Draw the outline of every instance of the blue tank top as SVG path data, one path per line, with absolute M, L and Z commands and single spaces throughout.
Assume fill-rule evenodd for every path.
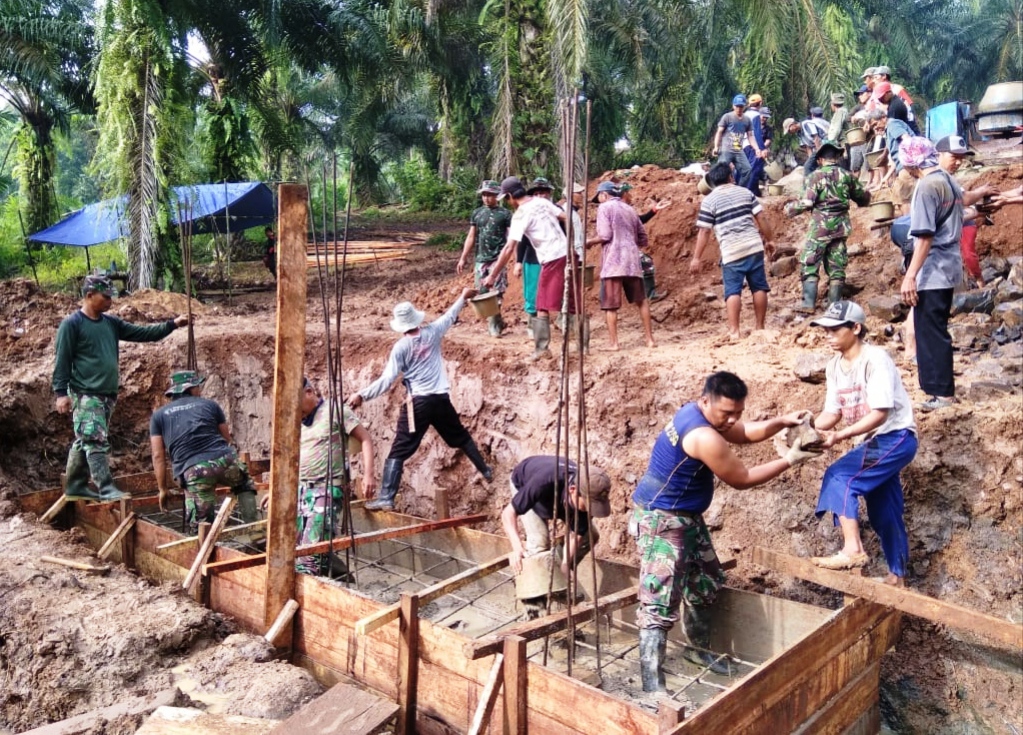
M 683 511 L 693 513 L 702 513 L 708 508 L 712 500 L 714 489 L 714 475 L 702 461 L 689 457 L 683 449 L 682 442 L 686 435 L 697 428 L 711 426 L 694 401 L 683 406 L 675 415 L 658 437 L 653 448 L 648 469 L 641 479 L 632 497 L 635 504 L 649 510 Z

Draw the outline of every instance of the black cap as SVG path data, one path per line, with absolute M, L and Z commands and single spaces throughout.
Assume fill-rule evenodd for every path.
M 518 177 L 510 176 L 502 180 L 500 187 L 500 193 L 497 199 L 502 200 L 509 196 L 513 198 L 520 198 L 526 195 L 526 190 Z

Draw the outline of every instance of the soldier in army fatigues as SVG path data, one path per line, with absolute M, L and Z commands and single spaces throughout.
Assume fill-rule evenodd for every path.
M 734 671 L 726 657 L 709 651 L 714 600 L 725 578 L 702 515 L 713 499 L 715 477 L 740 490 L 767 482 L 787 469 L 816 455 L 803 450 L 797 441 L 784 457 L 747 469 L 728 444 L 759 442 L 772 437 L 786 427 L 797 425 L 810 412 L 795 412 L 764 421 L 744 423 L 741 418 L 748 389 L 741 379 L 729 372 L 717 372 L 707 378 L 700 400 L 684 404 L 656 439 L 648 468 L 632 496 L 635 508 L 629 530 L 637 539 L 640 562 L 637 622 L 639 629 L 641 674 L 643 691 L 665 691 L 664 663 L 668 632 L 679 619 L 679 607 L 685 602 L 684 628 L 689 642 L 683 657 L 718 674 L 731 675 Z
M 848 260 L 846 240 L 852 229 L 849 214 L 850 200 L 861 206 L 869 205 L 871 197 L 856 177 L 837 164 L 843 153 L 840 143 L 825 141 L 817 152 L 817 160 L 821 167 L 808 178 L 802 200 L 788 203 L 785 208 L 786 216 L 793 217 L 808 210 L 813 212 L 806 243 L 800 255 L 802 290 L 802 302 L 797 310 L 811 314 L 815 309 L 818 290 L 819 269 L 822 264 L 829 280 L 828 297 L 829 304 L 841 300 L 845 279 L 845 270 Z
M 457 273 L 462 274 L 470 253 L 475 245 L 474 286 L 479 291 L 484 279 L 489 276 L 505 245 L 512 215 L 509 210 L 499 205 L 497 198 L 500 192 L 500 186 L 496 181 L 488 180 L 483 182 L 478 192 L 484 205 L 474 210 L 470 218 L 470 226 L 457 267 Z M 498 314 L 488 318 L 488 330 L 492 337 L 500 337 L 505 326 L 502 316 Z M 507 287 L 507 273 L 502 271 L 489 291 L 503 295 Z

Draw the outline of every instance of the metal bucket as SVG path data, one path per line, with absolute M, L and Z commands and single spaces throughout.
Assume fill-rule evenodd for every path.
M 867 162 L 868 167 L 871 171 L 878 167 L 879 161 L 885 152 L 884 148 L 867 153 L 865 157 Z
M 707 180 L 706 175 L 704 175 L 699 181 L 697 187 L 700 194 L 705 195 L 709 194 L 713 189 Z
M 768 187 L 768 192 L 769 196 L 782 196 L 784 193 L 784 187 L 780 185 L 776 184 L 770 184 Z
M 516 597 L 521 600 L 526 600 L 546 596 L 549 590 L 554 593 L 561 592 L 567 589 L 567 581 L 561 571 L 560 564 L 552 564 L 553 556 L 551 550 L 537 555 L 523 558 L 523 565 L 522 572 L 515 577 L 516 589 Z M 553 582 L 551 579 L 553 572 Z
M 585 266 L 583 274 L 583 285 L 585 289 L 593 286 L 595 281 L 595 274 L 596 266 L 592 264 Z
M 870 204 L 871 213 L 875 221 L 879 221 L 891 219 L 894 217 L 894 204 L 890 201 L 878 201 Z
M 866 142 L 866 134 L 862 128 L 851 128 L 846 135 L 846 141 L 848 145 L 853 146 L 860 145 Z
M 500 306 L 498 300 L 499 294 L 495 292 L 490 293 L 482 294 L 472 298 L 470 302 L 475 313 L 481 318 L 488 318 L 500 314 Z

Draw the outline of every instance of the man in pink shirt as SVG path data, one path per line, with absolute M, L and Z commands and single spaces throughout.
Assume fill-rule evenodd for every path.
M 640 260 L 640 248 L 647 247 L 648 239 L 644 227 L 634 209 L 619 197 L 614 183 L 609 181 L 598 185 L 597 195 L 600 205 L 597 212 L 596 237 L 587 240 L 587 246 L 598 244 L 603 245 L 600 292 L 600 305 L 605 314 L 611 350 L 620 350 L 617 332 L 617 313 L 625 299 L 639 307 L 647 347 L 655 347 L 652 332 L 652 319 L 643 281 Z

